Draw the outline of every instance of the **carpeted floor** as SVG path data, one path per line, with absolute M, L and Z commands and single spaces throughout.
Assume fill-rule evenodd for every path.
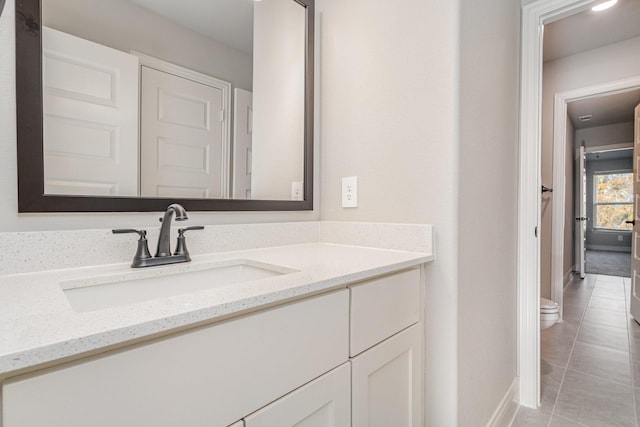
M 607 275 L 629 277 L 631 276 L 631 253 L 603 251 L 587 250 L 586 253 L 586 273 Z

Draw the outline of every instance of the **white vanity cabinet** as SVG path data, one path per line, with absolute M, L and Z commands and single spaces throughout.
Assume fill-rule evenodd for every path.
M 139 426 L 240 427 L 419 426 L 422 421 L 422 291 L 419 268 L 413 268 L 351 285 L 343 289 L 311 297 L 100 354 L 95 356 L 9 378 L 2 383 L 2 427 L 84 427 Z
M 343 290 L 294 302 L 101 355 L 9 379 L 2 385 L 3 427 L 96 427 L 181 426 L 198 427 L 227 426 L 341 364 L 348 360 L 348 290 Z

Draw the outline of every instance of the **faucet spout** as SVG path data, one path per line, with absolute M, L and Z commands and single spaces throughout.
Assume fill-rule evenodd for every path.
M 161 220 L 162 222 L 158 239 L 158 243 L 156 257 L 164 257 L 171 256 L 170 239 L 171 220 L 174 214 L 176 221 L 182 221 L 188 219 L 185 209 L 179 204 L 175 203 L 170 205 L 169 205 Z

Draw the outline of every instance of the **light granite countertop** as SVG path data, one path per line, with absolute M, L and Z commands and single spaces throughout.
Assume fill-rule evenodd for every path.
M 196 255 L 191 263 L 132 270 L 127 263 L 0 276 L 0 379 L 54 362 L 116 346 L 186 327 L 211 322 L 311 295 L 345 287 L 347 284 L 432 261 L 433 254 L 360 247 L 328 243 L 310 243 L 294 245 Z M 64 293 L 63 288 L 138 276 L 142 277 L 174 273 L 179 280 L 181 271 L 197 270 L 239 259 L 275 265 L 293 272 L 272 277 L 115 307 L 79 312 L 73 309 Z

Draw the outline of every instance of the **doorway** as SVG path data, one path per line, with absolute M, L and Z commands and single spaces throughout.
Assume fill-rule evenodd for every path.
M 542 37 L 544 25 L 585 10 L 594 4 L 597 0 L 538 0 L 523 6 L 522 31 L 520 154 L 518 233 L 518 303 L 519 307 L 518 322 L 518 357 L 520 384 L 520 403 L 525 406 L 538 407 L 540 392 L 539 302 L 540 294 L 540 248 L 539 231 L 541 214 L 540 197 L 541 180 L 540 171 L 541 164 L 542 82 Z M 564 195 L 564 190 L 560 191 L 554 188 L 554 200 Z M 560 130 L 554 120 L 554 134 Z M 599 93 L 621 90 L 614 88 Z M 566 108 L 566 101 L 559 103 Z M 559 101 L 557 96 L 555 100 L 556 107 Z M 552 257 L 556 260 L 557 253 Z
M 586 157 L 585 180 L 587 188 L 585 204 L 588 208 L 585 260 L 586 273 L 631 278 L 631 263 L 633 207 L 633 148 L 619 149 L 587 152 Z

